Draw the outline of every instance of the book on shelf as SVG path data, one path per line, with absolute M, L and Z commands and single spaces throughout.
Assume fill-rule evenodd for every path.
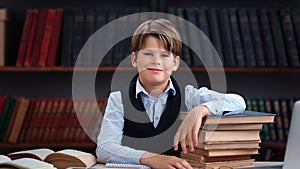
M 8 168 L 25 169 L 57 169 L 52 165 L 54 164 L 49 164 L 49 163 L 34 159 L 30 158 L 24 158 L 13 160 L 10 158 L 6 156 L 2 155 L 0 155 L 0 168 Z
M 273 39 L 272 32 L 270 26 L 270 22 L 267 9 L 263 8 L 264 9 L 258 9 L 259 24 L 260 26 L 262 43 L 264 51 L 265 60 L 266 62 L 266 66 L 271 67 L 276 67 L 277 65 L 277 61 L 275 55 L 275 51 L 273 43 Z
M 6 23 L 8 20 L 8 13 L 7 9 L 0 9 L 0 66 L 5 66 L 6 58 L 6 37 L 7 39 L 6 34 L 7 36 L 6 31 Z
M 262 44 L 261 31 L 260 32 L 259 21 L 257 11 L 257 9 L 251 8 L 252 9 L 248 9 L 249 22 L 250 26 L 250 31 L 252 36 L 253 46 L 256 63 L 256 67 L 262 67 L 266 66 L 264 52 Z
M 34 159 L 48 163 L 54 165 L 54 167 L 58 168 L 77 167 L 90 167 L 96 164 L 97 163 L 96 158 L 93 154 L 77 150 L 71 149 L 66 149 L 54 152 L 53 150 L 46 148 L 39 148 L 41 149 L 36 149 L 20 151 L 16 152 L 9 153 L 7 156 L 12 160 L 28 158 L 30 159 Z

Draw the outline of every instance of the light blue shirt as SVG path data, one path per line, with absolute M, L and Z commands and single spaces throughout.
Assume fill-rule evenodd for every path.
M 123 115 L 124 115 L 121 93 L 119 90 L 111 93 L 108 99 L 107 105 L 103 119 L 101 128 L 97 140 L 97 145 L 96 154 L 99 161 L 104 163 L 109 162 L 125 163 L 140 164 L 139 160 L 145 151 L 141 150 L 137 150 L 126 146 L 122 146 L 121 143 L 123 133 L 124 119 Z M 204 105 L 215 115 L 221 115 L 225 111 L 229 111 L 232 113 L 237 113 L 243 110 L 245 110 L 246 106 L 244 99 L 240 96 L 236 94 L 225 94 L 210 90 L 208 88 L 204 87 L 197 89 L 190 85 L 185 86 L 185 103 L 189 112 L 194 107 L 200 105 Z M 169 90 L 171 90 L 173 95 L 177 93 L 170 79 L 169 84 L 165 91 L 157 98 L 150 96 L 142 86 L 137 79 L 136 94 L 141 93 L 141 98 L 149 118 L 155 128 L 156 128 L 159 123 L 161 115 L 165 108 Z

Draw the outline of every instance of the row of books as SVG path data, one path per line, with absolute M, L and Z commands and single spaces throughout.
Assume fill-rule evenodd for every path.
M 288 137 L 291 115 L 293 108 L 294 103 L 296 100 L 296 98 L 246 98 L 247 109 L 250 110 L 264 112 L 273 113 L 271 114 L 276 114 L 275 123 L 264 124 L 263 129 L 261 133 L 261 137 L 263 141 L 278 142 L 286 142 Z
M 1 112 L 0 116 L 1 132 L 1 142 L 16 143 L 47 143 L 79 142 L 89 142 L 96 139 L 100 128 L 99 119 L 104 107 L 105 99 L 97 99 L 97 101 L 90 99 L 77 99 L 73 100 L 72 98 L 35 98 L 29 99 L 21 97 L 19 98 L 8 96 L 0 96 L 0 106 Z
M 299 49 L 300 51 L 300 10 L 296 9 L 291 10 L 287 10 L 244 8 L 224 8 L 218 9 L 212 8 L 200 7 L 198 8 L 169 8 L 164 12 L 177 16 L 186 20 L 193 24 L 203 32 L 208 39 L 194 34 L 190 26 L 179 19 L 173 21 L 181 33 L 183 41 L 193 44 L 200 44 L 196 49 L 192 49 L 184 43 L 181 56 L 182 60 L 189 66 L 197 67 L 202 66 L 214 67 L 218 65 L 215 57 L 219 57 L 224 67 L 296 67 L 300 66 Z M 57 9 L 55 10 L 59 19 L 52 20 L 53 17 L 44 17 L 44 11 L 53 11 L 54 9 L 28 10 L 25 18 L 22 37 L 16 66 L 74 66 L 77 60 L 77 65 L 88 66 L 99 66 L 96 61 L 99 56 L 97 52 L 97 46 L 106 43 L 118 42 L 117 34 L 131 25 L 135 25 L 153 17 L 153 13 L 146 14 L 141 17 L 134 20 L 121 20 L 117 28 L 113 28 L 105 38 L 101 38 L 97 40 L 90 38 L 95 32 L 106 24 L 125 15 L 150 11 L 146 8 L 128 8 L 122 9 L 99 8 L 95 9 Z M 119 65 L 123 59 L 129 56 L 131 52 L 130 45 L 130 36 L 116 44 L 112 44 L 113 47 L 106 53 L 100 65 L 104 66 Z M 83 46 L 89 38 L 93 45 L 88 48 L 91 52 L 77 59 Z M 210 40 L 218 55 L 216 56 L 214 50 L 208 49 Z M 34 21 L 32 12 L 38 16 L 36 23 L 31 23 Z M 33 58 L 31 63 L 26 63 L 26 57 Z M 193 50 L 201 50 L 201 56 L 197 55 Z M 57 46 L 61 47 L 61 51 L 57 51 Z M 38 29 L 38 25 L 46 25 Z M 47 64 L 48 60 L 52 63 Z
M 195 151 L 186 153 L 181 153 L 181 157 L 187 160 L 193 167 L 208 168 L 231 167 L 252 166 L 254 159 L 251 159 L 251 155 L 258 155 L 260 147 L 259 145 L 261 141 L 260 134 L 261 129 L 262 131 L 262 125 L 268 123 L 273 123 L 275 114 L 260 112 L 245 110 L 247 111 L 242 112 L 239 114 L 231 114 L 220 116 L 208 116 L 203 120 L 203 124 L 199 132 L 199 144 L 196 146 Z
M 10 142 L 15 143 L 19 142 L 23 143 L 30 142 L 63 142 L 83 140 L 88 141 L 90 136 L 95 139 L 98 131 L 93 130 L 97 124 L 97 120 L 99 116 L 98 109 L 102 112 L 105 104 L 105 99 L 98 99 L 98 105 L 95 105 L 91 99 L 81 99 L 73 101 L 71 98 L 36 98 L 30 99 L 22 97 L 18 98 L 10 96 L 0 96 L 0 121 L 1 127 L 0 142 Z M 247 110 L 251 110 L 276 114 L 275 123 L 264 124 L 261 133 L 262 141 L 283 142 L 287 141 L 291 114 L 296 98 L 246 98 Z M 53 137 L 54 133 L 61 135 L 61 137 Z M 76 108 L 77 115 L 75 112 L 75 106 Z

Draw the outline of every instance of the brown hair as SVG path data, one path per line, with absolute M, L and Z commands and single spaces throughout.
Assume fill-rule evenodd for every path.
M 181 38 L 179 33 L 175 27 L 169 20 L 163 19 L 159 19 L 155 20 L 150 20 L 146 21 L 139 26 L 135 31 L 132 38 L 131 44 L 132 50 L 133 52 L 137 52 L 143 48 L 148 37 L 151 36 L 159 39 L 162 43 L 165 49 L 174 54 L 176 55 L 174 56 L 179 56 L 181 52 L 182 45 L 181 42 Z

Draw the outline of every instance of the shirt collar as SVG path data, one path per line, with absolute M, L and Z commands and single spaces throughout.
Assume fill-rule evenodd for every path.
M 139 81 L 139 79 L 138 77 L 136 84 L 136 95 L 135 97 L 137 98 L 139 93 L 141 93 L 141 92 L 149 96 L 149 94 L 144 88 Z M 170 89 L 171 91 L 174 96 L 176 93 L 176 91 L 173 84 L 171 79 L 169 79 L 169 82 L 167 87 L 165 91 L 166 92 L 168 92 Z

